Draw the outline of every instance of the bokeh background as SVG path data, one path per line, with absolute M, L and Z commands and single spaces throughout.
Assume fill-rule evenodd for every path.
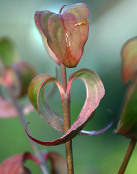
M 120 52 L 123 44 L 129 39 L 137 35 L 137 0 L 82 0 L 79 2 L 83 2 L 87 4 L 90 12 L 89 21 L 90 25 L 89 38 L 85 47 L 83 56 L 76 69 L 68 69 L 68 75 L 78 68 L 89 68 L 97 72 L 103 81 L 105 87 L 106 93 L 97 110 L 94 118 L 90 121 L 86 127 L 87 130 L 98 130 L 105 127 L 109 123 L 111 122 L 111 115 L 105 111 L 110 110 L 115 114 L 115 122 L 111 128 L 105 133 L 101 135 L 86 137 L 77 136 L 73 141 L 74 162 L 75 174 L 117 174 L 130 140 L 114 133 L 117 123 L 124 96 L 125 90 L 126 89 L 121 80 L 121 59 Z M 80 1 L 76 0 L 66 0 L 62 1 L 56 0 L 9 0 L 0 0 L 0 37 L 8 37 L 14 44 L 21 59 L 27 61 L 36 67 L 38 73 L 49 73 L 55 76 L 55 64 L 48 55 L 43 45 L 42 40 L 34 22 L 34 14 L 36 10 L 48 10 L 56 12 L 65 4 L 67 5 L 71 5 Z M 17 117 L 11 119 L 0 119 L 0 162 L 1 162 L 8 157 L 26 151 L 32 151 L 28 142 L 25 134 Z M 34 136 L 42 140 L 51 140 L 61 135 L 55 131 L 40 119 L 36 111 L 35 111 L 26 117 L 27 121 L 32 121 L 30 127 Z M 71 112 L 72 122 L 76 119 L 85 99 L 85 89 L 83 83 L 80 81 L 75 81 L 72 87 L 71 95 L 72 97 Z M 136 157 L 137 149 L 136 147 L 135 150 L 125 173 L 126 174 L 137 174 L 137 155 Z M 58 92 L 50 101 L 53 108 L 59 113 L 61 113 L 60 101 Z M 38 146 L 44 151 L 55 151 L 65 155 L 64 145 L 53 147 Z M 40 172 L 38 168 L 31 162 L 27 162 L 34 174 L 39 174 Z M 19 102 L 27 102 L 27 97 Z

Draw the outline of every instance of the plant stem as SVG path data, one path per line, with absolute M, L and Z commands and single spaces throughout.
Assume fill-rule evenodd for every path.
M 13 104 L 17 112 L 21 123 L 24 129 L 25 129 L 25 128 L 27 124 L 26 119 L 25 121 L 25 117 L 24 115 L 21 107 L 19 106 L 17 101 L 15 97 L 13 96 L 12 91 L 10 88 L 8 90 L 12 104 Z M 48 170 L 45 164 L 45 162 L 42 157 L 42 155 L 39 149 L 38 148 L 38 147 L 32 140 L 28 139 L 33 150 L 35 154 L 38 158 L 40 160 L 41 166 L 40 164 L 41 173 L 44 174 L 49 174 Z
M 73 161 L 72 145 L 72 140 L 70 140 L 65 144 L 66 150 L 66 158 L 67 162 L 68 174 L 74 174 Z M 62 102 L 63 117 L 64 119 L 64 133 L 66 133 L 71 126 L 70 115 L 70 102 L 66 101 L 64 102 Z M 66 92 L 67 86 L 66 68 L 62 63 L 61 67 L 62 75 L 62 84 L 65 92 Z
M 136 144 L 136 140 L 131 139 L 130 143 L 127 150 L 126 154 L 123 161 L 119 171 L 118 174 L 124 174 L 125 171 L 128 164 L 130 158 L 134 149 Z

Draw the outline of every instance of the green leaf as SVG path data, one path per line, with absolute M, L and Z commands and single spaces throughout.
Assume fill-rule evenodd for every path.
M 135 38 L 132 38 L 125 43 L 123 47 L 121 52 L 123 64 L 122 67 L 122 78 L 124 83 L 128 83 L 129 81 L 134 79 L 137 74 L 137 37 L 133 37 Z
M 50 55 L 58 64 L 62 63 L 63 64 L 67 67 L 73 67 L 77 66 L 77 65 L 80 60 L 83 53 L 84 46 L 88 38 L 89 26 L 87 19 L 89 14 L 86 4 L 82 3 L 79 3 L 71 6 L 62 13 L 62 9 L 61 9 L 59 14 L 56 14 L 49 11 L 36 11 L 35 15 L 35 19 L 37 26 L 41 33 L 44 40 L 45 46 L 49 49 L 54 53 L 53 57 L 50 53 Z M 47 41 L 46 43 L 45 39 L 46 37 Z
M 51 141 L 42 141 L 35 138 L 30 135 L 27 131 L 27 126 L 26 128 L 26 132 L 29 137 L 34 141 L 42 145 L 49 146 L 53 145 L 53 146 L 61 144 L 66 142 L 74 137 L 78 134 L 79 134 L 82 129 L 85 125 L 91 118 L 93 115 L 93 113 L 98 106 L 105 92 L 103 84 L 100 79 L 98 75 L 94 72 L 88 69 L 80 69 L 72 74 L 69 79 L 69 80 L 66 93 L 65 93 L 63 88 L 60 84 L 56 79 L 56 78 L 52 76 L 47 74 L 43 74 L 35 77 L 32 81 L 29 88 L 29 97 L 32 103 L 39 111 L 39 113 L 42 118 L 46 116 L 47 121 L 51 126 L 60 131 L 63 131 L 63 126 L 61 117 L 56 115 L 54 111 L 51 109 L 47 107 L 47 103 L 45 100 L 44 94 L 46 85 L 50 82 L 55 82 L 59 89 L 62 102 L 71 100 L 70 99 L 70 91 L 72 83 L 75 79 L 80 79 L 84 82 L 86 89 L 87 94 L 85 103 L 79 115 L 77 120 L 76 120 L 68 131 L 61 137 L 55 140 Z
M 15 63 L 17 59 L 17 55 L 13 44 L 9 39 L 5 38 L 1 38 L 0 41 L 0 57 L 4 65 L 9 65 Z
M 124 102 L 124 103 L 121 114 L 119 123 L 117 128 L 116 133 L 121 134 L 129 138 L 136 139 L 137 141 L 137 79 L 127 88 L 126 95 Z

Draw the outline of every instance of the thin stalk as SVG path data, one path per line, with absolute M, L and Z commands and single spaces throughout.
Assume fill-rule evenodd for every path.
M 127 150 L 126 154 L 123 161 L 119 171 L 118 174 L 124 174 L 125 171 L 131 156 L 136 144 L 136 140 L 131 139 L 130 143 Z
M 67 162 L 68 174 L 74 174 L 73 161 L 72 145 L 72 140 L 70 140 L 65 144 L 66 152 L 66 158 Z M 62 102 L 63 117 L 64 119 L 64 133 L 66 133 L 71 126 L 70 115 L 70 102 L 66 101 L 64 102 Z M 66 91 L 67 87 L 67 81 L 66 72 L 66 68 L 62 63 L 61 67 L 62 75 L 62 84 L 65 91 Z
M 10 88 L 8 90 L 12 104 L 13 104 L 18 114 L 22 127 L 23 125 L 24 130 L 27 124 L 26 119 L 25 121 L 25 117 L 22 110 L 22 107 L 20 107 L 15 97 L 13 96 L 12 91 Z M 33 150 L 35 154 L 38 158 L 39 159 L 41 164 L 40 165 L 41 173 L 44 174 L 49 174 L 49 173 L 44 160 L 43 161 L 42 155 L 39 149 L 38 148 L 38 147 L 32 140 L 28 139 Z

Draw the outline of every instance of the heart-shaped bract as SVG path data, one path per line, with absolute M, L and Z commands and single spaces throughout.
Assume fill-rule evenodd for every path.
M 89 69 L 81 69 L 77 71 L 76 71 L 70 75 L 69 82 L 68 81 L 67 91 L 65 92 L 62 86 L 56 78 L 48 74 L 42 74 L 35 77 L 33 79 L 30 84 L 28 91 L 29 98 L 32 103 L 37 110 L 38 108 L 39 114 L 40 116 L 54 128 L 58 130 L 59 131 L 63 132 L 63 121 L 60 116 L 57 115 L 50 107 L 45 100 L 45 94 L 44 96 L 46 86 L 49 82 L 53 82 L 56 83 L 57 87 L 59 88 L 61 100 L 63 102 L 68 101 L 69 103 L 70 97 L 70 91 L 72 83 L 75 79 L 80 79 L 84 82 L 86 89 L 87 94 L 85 103 L 79 115 L 77 120 L 76 120 L 68 131 L 61 137 L 53 141 L 50 141 L 46 142 L 38 140 L 32 137 L 27 131 L 27 128 L 26 131 L 27 135 L 34 141 L 38 143 L 46 146 L 57 145 L 64 143 L 76 136 L 78 134 L 79 134 L 82 129 L 88 121 L 93 115 L 92 115 L 95 110 L 98 106 L 105 92 L 103 84 L 97 74 Z
M 76 4 L 71 6 L 62 13 L 62 8 L 59 14 L 56 14 L 52 12 L 48 11 L 36 11 L 35 16 L 35 18 L 36 24 L 42 35 L 42 37 L 50 55 L 54 60 L 56 63 L 60 65 L 61 63 L 65 65 L 67 67 L 75 67 L 78 63 L 80 60 L 83 53 L 84 46 L 88 38 L 89 28 L 89 24 L 87 19 L 89 15 L 86 4 L 82 3 L 81 3 Z

